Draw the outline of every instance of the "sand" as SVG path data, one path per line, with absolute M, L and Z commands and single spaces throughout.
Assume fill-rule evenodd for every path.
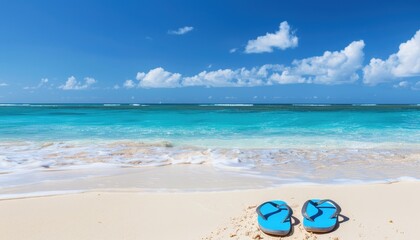
M 295 222 L 292 235 L 281 239 L 418 239 L 417 227 L 420 227 L 417 216 L 420 212 L 420 182 L 400 182 L 389 184 L 337 185 L 304 185 L 286 186 L 269 189 L 211 192 L 144 192 L 133 189 L 120 189 L 116 191 L 108 191 L 104 190 L 53 196 L 0 200 L 0 240 L 39 239 L 79 239 L 247 239 L 280 239 L 270 237 L 259 231 L 257 227 L 255 207 L 266 200 L 281 199 L 288 202 L 294 212 Z M 307 198 L 332 198 L 343 208 L 340 226 L 333 232 L 326 234 L 311 234 L 302 229 L 300 209 Z

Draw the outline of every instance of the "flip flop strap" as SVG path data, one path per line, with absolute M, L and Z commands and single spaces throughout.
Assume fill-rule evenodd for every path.
M 261 209 L 263 205 L 269 204 L 278 209 L 281 211 L 281 210 L 285 210 L 280 208 L 282 207 L 285 207 L 287 211 L 288 209 L 289 214 L 285 216 L 285 217 L 281 222 L 283 223 L 290 217 L 292 213 L 292 209 L 286 204 L 285 203 L 281 204 L 278 204 L 274 202 L 268 201 L 269 202 L 265 202 L 258 206 L 256 210 L 257 214 L 263 218 L 265 220 L 267 220 L 267 217 L 263 214 L 261 213 Z
M 304 217 L 309 220 L 313 222 L 315 220 L 308 215 L 307 211 L 307 207 L 309 203 L 310 203 L 316 207 L 318 209 L 319 209 L 318 206 L 326 202 L 328 202 L 332 204 L 335 208 L 335 210 L 333 214 L 329 217 L 332 218 L 336 217 L 340 214 L 341 210 L 340 206 L 337 203 L 330 199 L 324 199 L 315 202 L 311 200 L 306 201 L 303 206 L 301 212 Z

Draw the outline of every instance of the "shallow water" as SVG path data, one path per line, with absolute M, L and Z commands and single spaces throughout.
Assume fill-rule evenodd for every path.
M 342 183 L 354 181 L 364 182 L 397 179 L 403 177 L 420 178 L 420 106 L 412 105 L 256 105 L 249 104 L 187 105 L 127 105 L 117 104 L 95 105 L 56 105 L 2 104 L 0 108 L 0 187 L 31 183 L 34 172 L 42 172 L 35 181 L 56 180 L 44 170 L 95 169 L 108 168 L 100 174 L 92 172 L 91 176 L 114 174 L 113 169 L 124 167 L 157 167 L 181 164 L 205 165 L 244 176 L 275 179 L 277 183 L 313 182 L 318 183 Z M 65 179 L 82 177 L 75 174 Z

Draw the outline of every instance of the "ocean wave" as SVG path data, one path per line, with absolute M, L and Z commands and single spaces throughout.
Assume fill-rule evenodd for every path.
M 318 107 L 333 106 L 330 104 L 293 104 L 291 105 L 296 106 L 311 107 Z
M 377 104 L 352 104 L 352 106 L 377 106 Z
M 59 107 L 62 105 L 47 104 L 28 104 L 28 106 L 33 107 Z
M 247 148 L 243 149 L 233 148 L 215 148 L 197 147 L 189 145 L 175 145 L 167 141 L 149 142 L 127 141 L 69 141 L 67 142 L 0 142 L 0 173 L 6 174 L 17 171 L 39 169 L 65 169 L 76 166 L 93 166 L 98 163 L 119 166 L 144 167 L 149 166 L 159 166 L 181 164 L 205 164 L 226 169 L 258 170 L 269 166 L 276 169 L 280 166 L 287 166 L 289 170 L 305 170 L 318 169 L 318 171 L 329 168 L 339 170 L 339 168 L 360 170 L 368 166 L 374 171 L 375 167 L 379 170 L 375 174 L 382 174 L 385 166 L 392 168 L 396 164 L 406 172 L 415 171 L 420 172 L 420 152 L 419 148 L 331 148 Z
M 143 107 L 148 106 L 150 105 L 140 104 L 129 104 L 132 106 L 139 107 Z
M 255 105 L 253 104 L 213 104 L 213 106 L 224 107 L 251 107 Z
M 30 106 L 30 104 L 14 104 L 2 103 L 4 104 L 0 104 L 0 107 L 11 107 L 18 106 L 16 107 L 26 106 Z
M 384 149 L 380 148 L 366 149 L 332 148 L 247 148 L 243 149 L 233 148 L 208 148 L 173 144 L 167 141 L 145 142 L 124 140 L 126 141 L 69 141 L 47 142 L 8 142 L 0 141 L 0 189 L 9 189 L 25 186 L 30 195 L 23 195 L 19 197 L 29 197 L 39 195 L 51 195 L 62 194 L 45 187 L 45 182 L 57 182 L 60 187 L 60 183 L 78 180 L 83 182 L 86 178 L 109 177 L 137 171 L 141 174 L 140 170 L 151 171 L 167 170 L 169 166 L 173 165 L 174 169 L 184 169 L 188 172 L 192 169 L 211 169 L 219 174 L 227 174 L 254 182 L 261 181 L 267 186 L 298 184 L 331 184 L 392 183 L 402 181 L 417 181 L 420 177 L 420 148 L 401 149 L 397 148 Z M 11 191 L 0 191 L 0 198 L 15 198 L 19 195 L 3 195 Z M 117 186 L 131 188 L 132 184 L 125 180 Z M 101 187 L 106 188 L 111 188 L 116 185 L 106 181 Z M 38 188 L 32 187 L 34 182 L 44 186 L 44 188 Z M 156 185 L 146 183 L 146 188 Z M 47 189 L 51 192 L 38 192 Z M 69 189 L 57 187 L 57 190 Z M 98 185 L 92 185 L 95 190 Z M 207 192 L 210 188 L 204 188 Z
M 103 104 L 103 106 L 108 107 L 122 106 L 120 105 L 122 104 Z
M 0 107 L 59 107 L 63 105 L 53 104 L 0 104 Z

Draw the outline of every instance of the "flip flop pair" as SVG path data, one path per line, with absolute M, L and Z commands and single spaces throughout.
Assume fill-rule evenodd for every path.
M 324 233 L 332 231 L 338 223 L 338 215 L 340 214 L 341 210 L 337 203 L 329 199 L 325 199 L 321 200 L 317 199 L 312 199 L 305 202 L 302 208 L 302 214 L 304 218 L 302 223 L 305 229 L 310 232 Z M 291 217 L 293 213 L 292 209 L 283 201 L 276 200 L 266 202 L 257 207 L 256 211 L 258 215 L 258 223 L 261 230 L 267 234 L 279 236 L 285 236 L 289 234 L 291 230 Z

